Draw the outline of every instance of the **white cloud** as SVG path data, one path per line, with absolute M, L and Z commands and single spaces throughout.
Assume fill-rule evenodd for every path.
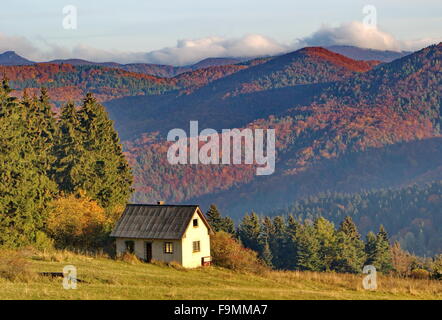
M 296 44 L 298 47 L 311 46 L 349 45 L 367 48 L 382 50 L 402 51 L 403 50 L 417 50 L 437 42 L 441 41 L 441 39 L 424 39 L 404 41 L 399 40 L 390 34 L 377 28 L 364 25 L 363 23 L 354 21 L 349 23 L 344 23 L 337 27 L 322 26 L 319 30 L 315 32 L 310 36 L 300 39 Z
M 416 50 L 441 41 L 442 39 L 424 39 L 404 41 L 399 40 L 390 34 L 379 29 L 366 26 L 359 22 L 348 22 L 336 27 L 324 26 L 310 36 L 296 40 L 291 44 L 280 43 L 270 38 L 257 34 L 251 34 L 238 38 L 210 37 L 192 40 L 188 39 L 179 40 L 175 46 L 149 52 L 133 52 L 99 49 L 84 44 L 80 44 L 72 48 L 63 47 L 40 38 L 40 48 L 24 37 L 16 37 L 0 34 L 0 52 L 12 50 L 31 60 L 38 61 L 47 61 L 55 59 L 78 58 L 98 62 L 107 62 L 111 61 L 123 63 L 140 62 L 179 65 L 191 64 L 210 57 L 251 57 L 281 54 L 307 46 L 351 45 L 382 50 Z
M 31 42 L 27 39 L 23 37 L 10 36 L 0 33 L 0 53 L 7 51 L 16 51 L 17 53 L 26 57 L 28 57 L 32 52 L 37 50 Z
M 182 40 L 178 41 L 176 47 L 170 47 L 150 52 L 146 54 L 146 60 L 155 63 L 182 65 L 194 63 L 208 57 L 252 57 L 264 55 L 273 55 L 288 51 L 290 49 L 287 45 L 281 44 L 269 38 L 255 34 L 251 34 L 240 38 L 228 39 L 217 37 L 211 37 L 194 40 Z

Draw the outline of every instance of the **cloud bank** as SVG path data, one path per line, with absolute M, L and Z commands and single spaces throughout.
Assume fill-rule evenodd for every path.
M 228 39 L 217 37 L 212 37 L 194 40 L 182 40 L 178 41 L 176 46 L 150 52 L 146 54 L 146 60 L 155 63 L 181 65 L 193 63 L 209 57 L 252 57 L 279 54 L 291 50 L 289 46 L 277 42 L 267 37 L 256 34 L 251 34 L 240 38 Z
M 299 40 L 298 41 L 297 45 L 302 47 L 309 46 L 322 46 L 345 45 L 349 45 L 380 50 L 403 51 L 414 51 L 442 40 L 432 39 L 424 39 L 405 41 L 398 40 L 392 35 L 377 28 L 364 25 L 363 23 L 354 21 L 355 22 L 345 23 L 337 27 L 322 26 L 319 30 L 313 33 L 312 35 Z
M 26 38 L 9 36 L 0 34 L 0 52 L 12 50 L 31 60 L 38 61 L 47 61 L 55 59 L 78 58 L 98 62 L 104 62 L 113 61 L 123 63 L 129 63 L 138 62 L 175 65 L 185 65 L 192 64 L 209 57 L 251 57 L 281 54 L 307 46 L 351 45 L 366 48 L 397 51 L 413 51 L 441 41 L 442 39 L 422 39 L 405 41 L 397 39 L 392 35 L 379 29 L 364 25 L 360 22 L 348 22 L 335 27 L 324 26 L 309 36 L 296 40 L 291 43 L 280 43 L 268 37 L 257 34 L 251 34 L 238 38 L 209 37 L 200 39 L 189 39 L 179 40 L 175 46 L 147 52 L 129 52 L 113 50 L 104 50 L 81 44 L 71 48 L 66 48 L 41 40 L 45 49 L 36 46 Z

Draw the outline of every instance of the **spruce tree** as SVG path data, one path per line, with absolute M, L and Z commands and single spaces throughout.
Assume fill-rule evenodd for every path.
M 273 226 L 274 232 L 272 246 L 272 253 L 274 257 L 274 264 L 277 268 L 282 269 L 288 269 L 290 265 L 290 257 L 288 256 L 290 244 L 290 241 L 285 220 L 282 216 L 277 216 L 273 218 Z
M 300 229 L 300 223 L 292 216 L 294 215 L 289 215 L 287 222 L 286 234 L 287 238 L 287 254 L 286 252 L 287 257 L 286 264 L 287 262 L 286 268 L 289 269 L 294 269 L 296 268 L 297 258 L 297 251 L 296 234 L 298 230 L 299 227 Z
M 74 189 L 82 189 L 93 199 L 98 201 L 102 207 L 111 210 L 125 205 L 129 198 L 132 192 L 131 184 L 133 179 L 130 168 L 123 154 L 122 149 L 118 135 L 113 126 L 113 122 L 109 119 L 104 107 L 98 103 L 92 95 L 88 94 L 84 100 L 83 104 L 78 113 L 79 128 L 78 132 L 81 138 L 82 146 L 79 155 L 80 159 L 74 160 L 83 166 L 82 170 L 78 175 L 77 182 Z
M 57 160 L 55 165 L 54 174 L 55 179 L 61 191 L 66 194 L 71 194 L 77 192 L 84 182 L 85 176 L 83 173 L 84 167 L 84 157 L 85 151 L 83 148 L 82 136 L 80 130 L 80 123 L 75 106 L 71 103 L 67 103 L 61 110 L 61 114 L 58 123 L 59 129 L 54 152 Z
M 261 251 L 260 239 L 261 231 L 260 219 L 256 213 L 252 212 L 251 214 L 246 214 L 242 220 L 238 227 L 238 234 L 239 238 L 244 246 L 253 250 L 257 252 Z
M 361 272 L 364 263 L 366 259 L 364 249 L 364 243 L 361 241 L 359 233 L 356 226 L 351 218 L 347 216 L 341 224 L 337 234 L 335 256 L 332 263 L 332 269 L 339 272 L 350 273 L 357 273 Z
M 319 257 L 322 271 L 327 271 L 331 269 L 333 260 L 335 255 L 336 245 L 336 231 L 333 223 L 324 218 L 320 217 L 314 221 L 314 226 L 319 244 L 320 247 L 319 252 Z
M 377 239 L 376 235 L 372 232 L 369 232 L 366 237 L 365 250 L 366 256 L 366 260 L 365 265 L 373 265 L 376 261 L 376 253 Z
M 392 258 L 388 234 L 383 225 L 381 225 L 378 233 L 376 236 L 376 257 L 374 263 L 375 267 L 377 267 L 380 272 L 386 273 L 392 270 L 393 268 L 392 262 Z
M 21 102 L 10 96 L 11 90 L 6 80 L 3 80 L 0 89 L 0 245 L 11 247 L 17 247 L 33 243 L 43 228 L 48 214 L 48 203 L 53 197 L 54 188 L 43 167 L 38 165 L 42 159 L 34 139 L 34 135 L 30 133 L 27 118 L 30 111 L 28 101 Z
M 236 234 L 235 225 L 233 219 L 227 216 L 223 218 L 223 228 L 222 230 L 229 234 L 234 235 Z
M 47 175 L 53 179 L 54 169 L 55 155 L 54 155 L 58 129 L 54 113 L 47 94 L 47 90 L 43 88 L 38 98 L 36 97 L 30 99 L 25 95 L 22 102 L 25 108 L 26 114 L 26 131 L 32 142 L 35 151 L 38 157 L 35 164 L 47 173 Z
M 271 268 L 273 268 L 273 256 L 268 242 L 265 242 L 263 246 L 262 253 L 262 259 L 267 266 Z
M 235 234 L 235 228 L 233 220 L 229 217 L 222 217 L 222 216 L 215 204 L 211 204 L 213 205 L 210 205 L 209 209 L 206 214 L 208 222 L 209 222 L 212 227 L 216 232 L 223 231 L 233 235 Z
M 296 269 L 308 271 L 320 271 L 321 263 L 319 255 L 320 245 L 318 239 L 317 239 L 315 230 L 313 226 L 304 224 L 297 229 L 294 240 L 296 243 Z

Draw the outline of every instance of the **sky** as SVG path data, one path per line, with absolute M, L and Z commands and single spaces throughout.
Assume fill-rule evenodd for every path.
M 345 44 L 378 49 L 398 50 L 416 50 L 433 43 L 442 41 L 442 0 L 385 0 L 381 1 L 337 0 L 310 0 L 306 1 L 286 0 L 143 0 L 108 1 L 86 0 L 74 0 L 67 2 L 56 0 L 15 0 L 2 5 L 0 12 L 0 52 L 12 50 L 34 61 L 45 61 L 58 58 L 81 58 L 95 61 L 144 62 L 184 65 L 212 56 L 249 56 L 278 54 L 309 45 L 322 45 Z M 66 19 L 71 17 L 72 11 L 63 13 L 63 8 L 69 5 L 76 7 L 76 28 L 65 28 Z M 373 11 L 364 12 L 364 8 L 376 8 L 375 25 L 367 25 L 367 15 L 373 16 Z

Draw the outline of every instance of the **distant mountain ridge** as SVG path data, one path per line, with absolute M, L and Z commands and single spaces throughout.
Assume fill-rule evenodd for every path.
M 34 62 L 26 59 L 18 55 L 16 52 L 12 51 L 7 51 L 1 54 L 0 55 L 0 65 L 8 66 L 12 66 L 29 65 L 36 63 Z
M 95 62 L 82 59 L 70 58 L 72 59 L 57 59 L 45 62 L 53 64 L 70 64 L 75 66 L 94 65 L 122 69 L 126 71 L 152 75 L 160 77 L 173 77 L 183 73 L 215 66 L 221 66 L 237 64 L 241 64 L 247 61 L 256 59 L 252 57 L 247 58 L 227 57 L 209 57 L 191 65 L 183 66 L 179 66 L 145 63 L 132 63 L 124 64 L 113 62 Z M 344 45 L 336 45 L 325 48 L 329 50 L 355 60 L 375 60 L 383 62 L 390 62 L 411 53 L 406 51 L 397 52 L 395 51 L 370 49 Z M 0 65 L 10 66 L 19 65 L 28 65 L 37 63 L 26 59 L 12 51 L 8 51 L 0 55 Z M 267 57 L 264 59 L 270 59 L 275 57 Z
M 353 59 L 360 60 L 376 60 L 384 62 L 390 62 L 396 59 L 398 59 L 413 52 L 403 51 L 379 50 L 346 45 L 335 45 L 326 47 L 329 50 L 335 52 Z

